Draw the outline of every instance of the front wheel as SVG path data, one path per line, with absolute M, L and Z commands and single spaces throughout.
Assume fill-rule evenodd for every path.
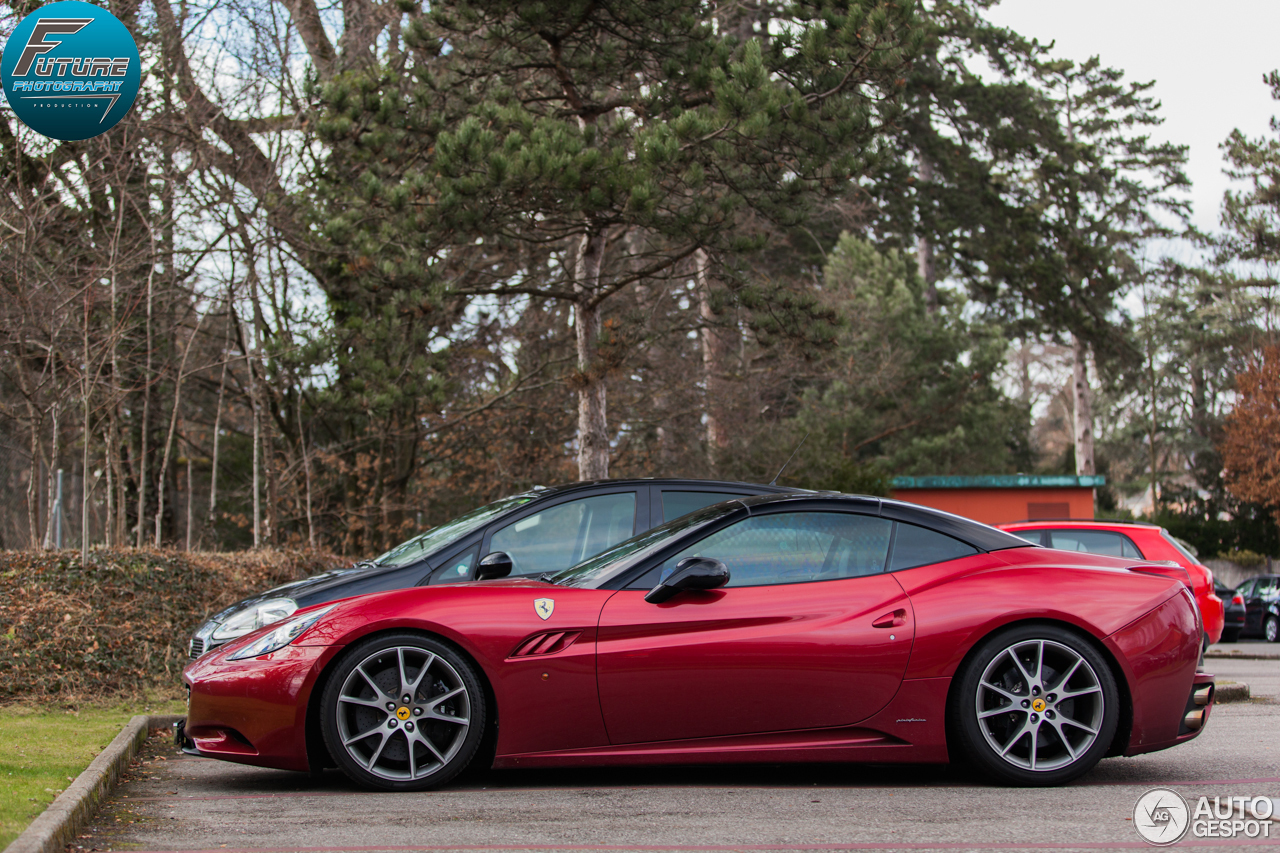
M 322 697 L 321 724 L 328 751 L 340 768 L 357 783 L 372 788 L 401 791 L 422 790 L 443 785 L 462 771 L 473 758 L 483 733 L 486 716 L 485 695 L 474 667 L 452 647 L 423 635 L 405 633 L 378 637 L 353 646 L 338 662 Z
M 1075 632 L 1049 625 L 1030 625 L 996 634 L 982 643 L 960 673 L 950 710 L 961 753 L 983 774 L 1009 785 L 1048 786 L 1065 784 L 1092 769 L 1108 750 L 1116 731 L 1119 715 L 1120 693 L 1107 662 L 1091 644 Z
M 1264 628 L 1264 635 L 1266 640 L 1273 643 L 1280 640 L 1280 622 L 1274 614 L 1267 617 Z

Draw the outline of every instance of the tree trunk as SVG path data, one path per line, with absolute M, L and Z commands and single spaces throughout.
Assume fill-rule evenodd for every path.
M 248 366 L 250 381 L 250 395 L 252 410 L 252 433 L 253 437 L 252 462 L 252 479 L 253 537 L 254 549 L 261 548 L 261 485 L 260 481 L 261 461 L 261 420 L 258 396 L 252 362 Z
M 606 415 L 606 383 L 605 371 L 598 358 L 598 348 L 601 329 L 600 305 L 593 300 L 601 273 L 605 241 L 603 230 L 592 230 L 583 237 L 577 260 L 574 287 L 578 297 L 574 309 L 578 364 L 578 460 L 580 481 L 608 478 L 609 450 Z
M 216 514 L 221 421 L 223 412 L 227 373 L 231 349 L 231 329 L 233 324 L 237 322 L 234 313 L 231 309 L 233 293 L 229 285 L 227 298 L 228 316 L 223 348 L 221 352 L 222 359 L 212 441 L 212 452 L 210 494 L 208 514 L 208 522 L 211 527 Z
M 923 231 L 917 238 L 916 258 L 918 274 L 925 284 L 924 297 L 927 314 L 932 317 L 937 313 L 938 307 L 937 277 L 934 250 L 929 234 Z M 932 182 L 934 177 L 934 168 L 930 159 L 921 152 L 918 173 L 919 183 L 922 187 Z
M 163 457 L 158 479 L 158 509 L 155 517 L 154 534 L 155 547 L 160 549 L 162 541 L 162 527 L 165 504 L 165 486 L 174 439 L 180 419 L 181 395 L 188 358 L 199 335 L 205 314 L 200 314 L 193 333 L 184 350 L 175 380 L 173 408 L 164 446 Z M 198 302 L 196 308 L 197 312 L 199 308 Z
M 185 551 L 190 552 L 192 547 L 193 513 L 193 505 L 194 501 L 192 448 L 188 442 L 186 458 L 186 528 Z
M 51 409 L 51 423 L 52 427 L 51 444 L 51 455 L 47 468 L 47 490 L 46 497 L 48 506 L 44 544 L 46 551 L 55 547 L 55 528 L 64 507 L 57 504 L 57 487 L 56 480 L 60 459 L 61 446 L 60 441 L 60 425 L 59 401 L 55 401 Z M 56 386 L 56 367 L 52 375 Z
M 104 544 L 109 549 L 115 547 L 115 521 L 116 515 L 115 506 L 115 478 L 114 474 L 112 429 L 110 420 L 103 430 L 104 452 L 104 472 L 106 479 L 106 521 L 104 525 Z
M 27 410 L 30 427 L 30 471 L 27 489 L 27 508 L 29 531 L 29 546 L 33 549 L 38 549 L 40 545 L 40 500 L 39 489 L 40 467 L 40 438 L 42 418 L 36 399 L 36 388 L 31 385 L 26 365 L 27 350 L 25 325 L 20 331 L 18 352 L 21 363 L 18 370 L 19 382 Z
M 91 394 L 93 385 L 90 373 L 91 357 L 89 335 L 89 326 L 92 290 L 91 286 L 86 286 L 84 296 L 83 345 L 82 416 L 83 426 L 81 497 L 82 498 L 80 540 L 81 565 L 86 566 L 88 562 L 89 534 L 89 508 L 90 486 L 89 478 L 91 437 Z
M 305 481 L 305 504 L 308 532 L 308 542 L 310 549 L 316 549 L 315 530 L 313 516 L 311 469 L 310 465 L 309 452 L 303 419 L 301 382 L 298 385 L 297 404 L 298 432 L 302 455 L 302 459 Z
M 1077 337 L 1073 337 L 1073 351 L 1074 359 L 1073 380 L 1074 386 L 1073 427 L 1076 467 L 1076 475 L 1095 475 L 1093 424 L 1092 420 L 1091 393 L 1089 385 L 1087 364 L 1088 348 L 1084 341 Z
M 709 271 L 710 260 L 706 252 L 700 249 L 695 254 L 696 273 L 699 295 L 699 312 L 703 323 L 700 333 L 702 350 L 706 399 L 705 411 L 708 460 L 713 474 L 718 474 L 729 445 L 728 423 L 724 411 L 724 402 L 729 396 L 728 384 L 725 379 L 727 359 L 731 353 L 731 347 L 725 342 L 723 332 L 715 326 L 716 318 L 711 303 Z
M 154 310 L 154 265 L 148 275 L 146 293 L 146 330 L 147 344 L 146 363 L 143 386 L 143 407 L 140 433 L 137 518 L 136 535 L 136 547 L 142 548 L 145 528 L 147 480 L 148 437 L 154 344 L 153 316 Z

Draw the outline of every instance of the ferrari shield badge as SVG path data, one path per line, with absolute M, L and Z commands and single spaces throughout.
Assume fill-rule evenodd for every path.
M 552 615 L 555 604 L 554 600 L 547 598 L 539 598 L 534 601 L 534 607 L 537 614 L 541 619 L 546 620 Z

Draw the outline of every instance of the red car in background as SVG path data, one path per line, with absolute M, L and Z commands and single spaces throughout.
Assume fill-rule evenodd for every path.
M 1104 521 L 1053 521 L 1045 520 L 1001 524 L 997 526 L 1032 543 L 1056 549 L 1154 561 L 1170 561 L 1185 568 L 1191 580 L 1194 595 L 1200 610 L 1205 632 L 1203 648 L 1222 640 L 1224 625 L 1224 603 L 1215 592 L 1212 571 L 1200 563 L 1190 551 L 1163 528 L 1154 524 L 1108 520 Z

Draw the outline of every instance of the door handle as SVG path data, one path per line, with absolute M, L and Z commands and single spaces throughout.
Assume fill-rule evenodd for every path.
M 884 614 L 872 623 L 872 627 L 877 628 L 887 628 L 900 627 L 904 625 L 906 620 L 906 613 L 905 609 L 898 609 L 888 613 Z

